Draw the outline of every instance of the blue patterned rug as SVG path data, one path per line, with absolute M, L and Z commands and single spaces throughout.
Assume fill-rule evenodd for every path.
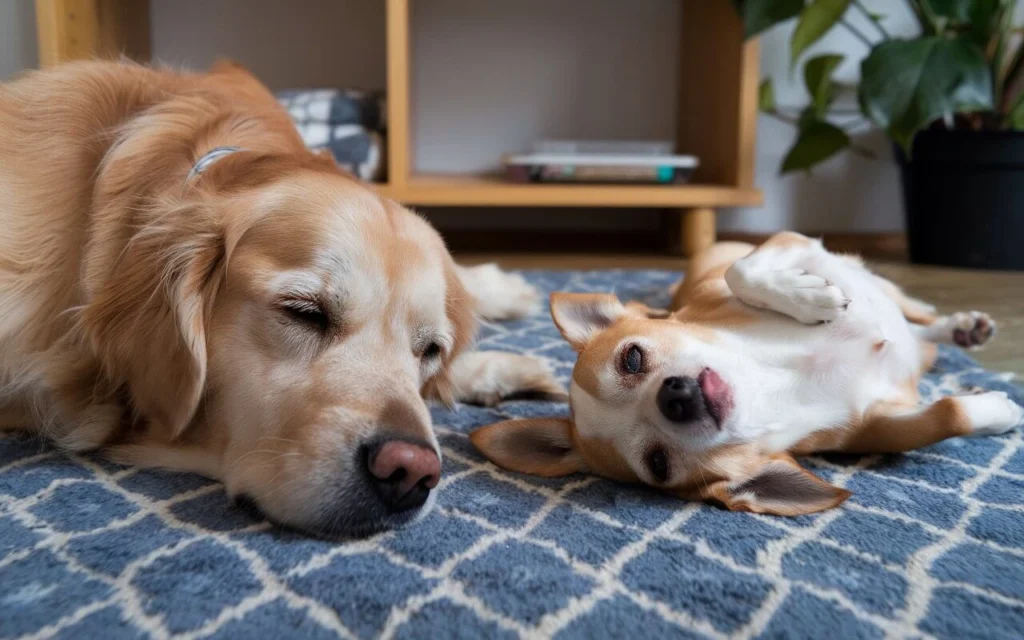
M 493 410 L 469 407 L 433 412 L 446 457 L 438 508 L 420 525 L 345 545 L 280 533 L 230 507 L 219 486 L 197 476 L 132 470 L 86 457 L 66 456 L 33 441 L 0 438 L 0 635 L 67 638 L 202 637 L 549 637 L 865 637 L 1021 638 L 1024 633 L 1024 452 L 1019 431 L 1000 438 L 952 440 L 910 455 L 807 459 L 816 473 L 855 492 L 842 509 L 791 519 L 732 513 L 586 477 L 547 480 L 503 472 L 482 460 L 465 437 L 473 427 L 509 417 L 566 412 L 565 405 L 513 401 Z M 659 304 L 676 274 L 651 271 L 534 272 L 527 276 L 543 290 L 615 291 L 623 298 Z M 575 358 L 546 316 L 484 328 L 481 347 L 546 356 L 566 381 Z M 943 350 L 936 370 L 921 384 L 928 398 L 977 385 L 1007 391 L 1024 400 L 1007 376 L 986 372 L 959 351 Z

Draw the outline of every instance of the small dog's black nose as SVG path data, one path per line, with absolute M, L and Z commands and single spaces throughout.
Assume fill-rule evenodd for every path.
M 695 421 L 704 410 L 703 395 L 698 381 L 691 377 L 669 377 L 664 380 L 662 386 L 657 393 L 656 400 L 660 412 L 670 421 L 680 423 Z

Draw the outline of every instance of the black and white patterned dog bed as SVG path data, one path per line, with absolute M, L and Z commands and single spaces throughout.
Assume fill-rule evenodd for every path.
M 384 137 L 386 129 L 386 109 L 384 95 L 380 92 L 332 89 L 289 89 L 277 93 L 277 98 L 289 113 L 306 145 L 313 149 L 328 149 L 338 164 L 363 180 L 380 181 L 384 179 Z

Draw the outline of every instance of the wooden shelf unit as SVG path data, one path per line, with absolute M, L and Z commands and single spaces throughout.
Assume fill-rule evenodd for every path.
M 499 176 L 431 174 L 412 174 L 400 188 L 394 184 L 380 185 L 379 189 L 383 194 L 398 200 L 425 206 L 498 206 L 521 207 L 616 207 L 749 206 L 761 204 L 761 193 L 757 190 L 711 185 L 584 185 L 558 184 L 519 184 L 506 182 Z
M 386 0 L 388 127 L 388 183 L 375 186 L 383 194 L 409 205 L 468 207 L 647 207 L 671 209 L 678 236 L 672 244 L 687 256 L 715 241 L 715 207 L 761 205 L 762 193 L 753 185 L 754 173 L 758 76 L 758 50 L 756 42 L 744 42 L 741 23 L 727 0 L 678 0 L 683 5 L 680 47 L 680 93 L 678 101 L 678 148 L 700 157 L 701 163 L 690 185 L 569 185 L 509 184 L 494 176 L 417 174 L 412 161 L 412 113 L 416 102 L 411 90 L 413 36 L 409 4 L 428 0 Z M 36 0 L 41 63 L 47 65 L 70 59 L 123 52 L 145 61 L 149 54 L 148 0 Z

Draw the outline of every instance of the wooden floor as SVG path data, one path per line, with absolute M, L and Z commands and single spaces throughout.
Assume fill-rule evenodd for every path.
M 899 262 L 889 261 L 872 263 L 876 271 L 904 287 L 909 294 L 935 304 L 945 313 L 961 310 L 982 310 L 993 316 L 998 324 L 998 333 L 989 347 L 972 355 L 990 369 L 1001 371 L 1011 371 L 1024 379 L 1024 273 L 987 272 L 913 266 Z M 683 269 L 686 263 L 681 259 L 663 256 L 545 254 L 486 254 L 458 253 L 455 258 L 466 264 L 495 261 L 507 268 L 582 269 L 631 268 Z
M 978 310 L 988 312 L 997 321 L 998 333 L 988 347 L 972 355 L 988 368 L 1000 371 L 1011 371 L 1024 379 L 1024 273 L 1007 273 L 933 268 L 894 263 L 882 263 L 874 265 L 876 271 L 902 286 L 910 294 L 936 305 L 944 313 L 962 310 Z

